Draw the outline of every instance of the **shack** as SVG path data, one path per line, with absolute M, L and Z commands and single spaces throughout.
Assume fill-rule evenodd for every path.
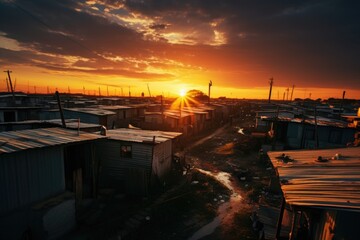
M 107 110 L 95 108 L 65 108 L 64 110 L 64 114 L 65 118 L 76 119 L 80 119 L 80 121 L 86 123 L 99 124 L 104 126 L 108 129 L 113 128 L 116 126 L 117 117 L 116 116 L 116 112 Z
M 291 232 L 289 239 L 358 239 L 360 234 L 360 229 L 354 225 L 360 218 L 360 148 L 343 148 L 323 150 L 310 150 L 267 152 L 275 169 L 280 181 L 283 194 L 283 202 L 278 223 L 277 233 L 276 237 L 280 237 L 281 224 L 285 225 L 283 217 L 285 211 L 289 211 L 290 220 Z M 288 207 L 284 210 L 286 204 Z
M 100 186 L 108 186 L 124 190 L 127 193 L 137 195 L 146 195 L 150 193 L 151 187 L 158 185 L 166 184 L 166 180 L 172 167 L 173 148 L 174 142 L 181 134 L 176 132 L 168 132 L 121 128 L 107 131 L 107 140 L 102 142 L 97 142 L 97 150 L 101 164 Z
M 115 112 L 116 114 L 116 118 L 114 127 L 119 128 L 129 127 L 128 126 L 129 124 L 136 125 L 138 125 L 138 122 L 143 121 L 144 117 L 145 107 L 145 105 L 117 105 L 113 106 L 98 106 L 99 109 L 102 109 L 108 111 Z
M 186 112 L 181 109 L 182 110 L 176 111 L 178 110 L 167 110 L 163 113 L 164 115 L 164 123 L 173 131 L 177 131 L 181 132 L 185 135 L 187 136 L 193 134 L 193 129 L 192 114 Z
M 264 121 L 271 122 L 273 126 L 271 132 L 271 136 L 276 142 L 284 145 L 288 149 L 301 149 L 328 148 L 345 147 L 354 141 L 356 129 L 346 122 L 334 119 L 330 119 L 321 117 L 313 118 L 315 117 L 300 118 L 278 117 L 273 118 L 263 118 Z
M 39 107 L 22 107 L 19 106 L 15 107 L 0 107 L 0 123 L 5 122 L 13 122 L 31 120 L 35 120 L 39 118 L 39 116 L 41 108 Z
M 187 107 L 182 110 L 185 112 L 191 114 L 192 118 L 193 118 L 192 123 L 193 121 L 193 133 L 196 134 L 200 133 L 201 132 L 205 129 L 206 125 L 206 121 L 208 114 L 208 112 L 201 110 L 203 109 L 198 109 L 195 107 L 193 108 Z
M 80 132 L 59 128 L 45 128 L 28 130 L 4 132 L 0 133 L 0 239 L 30 239 L 30 235 L 34 239 L 56 239 L 75 227 L 75 202 L 79 203 L 83 195 L 91 194 L 94 180 L 94 173 L 91 167 L 94 160 L 94 142 L 105 137 L 98 135 Z

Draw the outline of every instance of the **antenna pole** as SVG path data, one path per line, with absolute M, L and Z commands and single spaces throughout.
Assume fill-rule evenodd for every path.
M 268 103 L 270 103 L 271 96 L 273 83 L 273 78 L 270 78 L 269 85 L 270 83 L 270 88 L 269 92 Z
M 149 96 L 151 99 L 151 94 L 149 86 L 149 84 L 147 84 L 148 92 L 149 92 Z
M 208 100 L 208 104 L 210 104 L 210 95 L 211 91 L 212 81 L 210 80 L 208 88 L 208 98 L 209 96 Z
M 13 72 L 9 70 L 5 70 L 7 71 L 3 71 L 6 72 L 8 76 L 8 80 L 10 85 L 10 89 L 12 93 L 13 97 L 13 101 L 15 102 L 15 96 L 13 87 L 10 74 L 11 73 Z
M 292 85 L 292 89 L 291 94 L 290 101 L 292 101 L 294 89 L 295 85 Z

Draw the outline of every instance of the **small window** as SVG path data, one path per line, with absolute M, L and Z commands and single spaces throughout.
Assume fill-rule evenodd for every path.
M 121 157 L 127 158 L 131 158 L 132 156 L 132 149 L 131 145 L 122 145 L 121 148 Z

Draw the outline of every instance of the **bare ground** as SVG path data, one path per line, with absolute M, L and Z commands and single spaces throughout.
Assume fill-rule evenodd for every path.
M 187 173 L 187 180 L 171 200 L 159 206 L 155 210 L 154 218 L 144 227 L 139 232 L 138 239 L 151 236 L 156 239 L 258 239 L 257 234 L 253 229 L 250 217 L 257 205 L 259 199 L 269 182 L 266 169 L 267 165 L 258 158 L 259 142 L 255 139 L 239 134 L 236 128 L 227 126 L 219 129 L 210 135 L 197 141 L 186 148 L 183 153 L 187 164 L 191 166 L 191 171 Z M 222 183 L 216 177 L 220 173 L 229 173 L 230 189 Z M 209 234 L 197 238 L 199 229 L 203 230 Z M 232 197 L 233 193 L 241 196 L 241 201 L 235 201 Z M 203 170 L 212 173 L 215 177 L 205 174 Z M 223 204 L 227 204 L 225 209 L 219 210 Z M 219 220 L 218 224 L 210 224 L 215 220 Z M 210 223 L 209 227 L 203 227 Z
M 172 176 L 172 183 L 167 186 L 154 197 L 150 198 L 132 198 L 117 193 L 111 190 L 104 189 L 90 212 L 82 216 L 79 227 L 75 232 L 65 237 L 64 239 L 201 239 L 209 240 L 216 239 L 258 239 L 257 233 L 253 230 L 250 215 L 257 206 L 260 198 L 269 183 L 269 174 L 266 169 L 268 166 L 258 158 L 259 142 L 251 137 L 239 134 L 237 128 L 232 126 L 226 126 L 189 144 L 180 154 L 185 158 L 187 168 L 180 166 L 175 166 Z

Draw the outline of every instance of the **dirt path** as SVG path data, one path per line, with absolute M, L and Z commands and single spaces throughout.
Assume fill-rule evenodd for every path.
M 212 133 L 211 134 L 204 137 L 198 140 L 185 148 L 183 152 L 187 152 L 191 150 L 193 148 L 202 144 L 206 141 L 225 132 L 228 127 L 229 129 L 229 125 L 227 124 L 222 127 L 216 130 Z
M 84 219 L 82 227 L 70 236 L 67 236 L 63 239 L 120 239 L 145 239 L 172 240 L 195 239 L 209 240 L 222 239 L 226 240 L 251 239 L 258 239 L 252 228 L 252 223 L 249 218 L 254 206 L 253 201 L 258 197 L 263 185 L 259 180 L 254 181 L 240 180 L 239 172 L 249 172 L 254 176 L 264 176 L 256 165 L 257 153 L 254 147 L 254 143 L 246 136 L 239 134 L 236 128 L 226 125 L 216 130 L 210 134 L 192 143 L 184 149 L 183 155 L 190 169 L 185 170 L 179 166 L 173 169 L 174 177 L 174 185 L 169 185 L 168 190 L 164 187 L 158 195 L 153 198 L 129 198 L 115 192 L 104 192 L 94 205 L 90 214 Z
M 200 239 L 256 239 L 256 235 L 252 231 L 249 217 L 253 209 L 253 205 L 249 204 L 250 200 L 244 188 L 234 174 L 234 166 L 241 166 L 246 167 L 251 163 L 251 159 L 257 156 L 254 153 L 247 156 L 240 156 L 240 152 L 238 148 L 239 134 L 230 127 L 226 126 L 217 130 L 210 135 L 196 142 L 187 148 L 186 157 L 187 162 L 192 166 L 200 170 L 200 172 L 213 177 L 217 181 L 221 183 L 232 192 L 228 200 L 221 203 L 218 208 L 216 217 L 208 220 L 208 223 L 198 229 L 189 239 L 193 240 Z M 221 201 L 221 199 L 214 199 L 214 201 Z
M 262 183 L 258 180 L 251 181 L 245 180 L 240 180 L 238 173 L 245 170 L 255 176 L 260 175 L 256 163 L 257 157 L 256 144 L 247 137 L 239 134 L 237 129 L 230 126 L 225 126 L 190 144 L 185 149 L 180 155 L 185 157 L 186 164 L 191 168 L 186 171 L 181 171 L 184 184 L 179 184 L 171 190 L 164 193 L 163 199 L 151 210 L 151 220 L 137 230 L 137 239 L 171 239 L 208 240 L 223 239 L 227 240 L 250 239 L 258 239 L 256 234 L 253 230 L 250 216 L 254 208 L 254 199 L 258 198 Z

